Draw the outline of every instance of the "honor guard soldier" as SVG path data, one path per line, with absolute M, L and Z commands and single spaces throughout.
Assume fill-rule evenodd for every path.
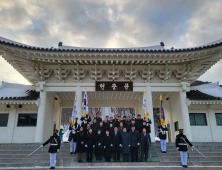
M 83 115 L 80 120 L 82 121 L 81 127 L 83 127 L 84 133 L 87 134 L 87 125 L 90 121 L 91 123 L 91 117 L 88 115 L 87 114 L 84 118 Z
M 50 154 L 50 169 L 55 169 L 56 161 L 57 153 L 59 152 L 61 141 L 60 142 L 60 137 L 58 135 L 58 131 L 56 128 L 53 132 L 53 136 L 52 136 L 43 144 L 40 146 L 42 147 L 48 144 L 49 142 L 50 144 L 50 146 L 48 151 Z
M 188 145 L 190 145 L 193 149 L 194 147 L 183 133 L 183 129 L 179 129 L 179 135 L 176 136 L 176 147 L 178 150 L 179 152 L 180 150 L 181 162 L 183 167 L 185 168 L 189 167 L 187 165 L 187 157 Z
M 78 118 L 76 118 L 76 124 L 75 122 L 74 126 L 73 126 L 72 122 L 69 127 L 70 132 L 68 140 L 70 143 L 70 154 L 74 154 L 72 153 L 76 154 L 77 139 L 77 132 L 79 131 L 80 127 L 80 126 L 77 122 Z
M 159 130 L 159 136 L 161 148 L 161 152 L 164 153 L 166 153 L 166 140 L 167 136 L 166 131 L 168 131 L 168 129 L 165 124 L 164 126 L 159 125 L 158 128 L 159 128 L 158 132 Z

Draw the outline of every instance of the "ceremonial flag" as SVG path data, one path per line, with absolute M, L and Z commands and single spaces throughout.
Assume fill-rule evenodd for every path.
M 73 125 L 74 126 L 76 122 L 76 120 L 77 116 L 76 118 L 77 112 L 77 96 L 75 96 L 75 98 L 73 108 L 72 114 L 71 121 Z
M 88 115 L 88 103 L 87 92 L 85 91 L 83 102 L 82 106 L 83 108 L 83 117 L 87 117 L 85 116 Z
M 143 99 L 142 105 L 142 109 L 144 112 L 144 117 L 147 121 L 148 119 L 149 114 L 146 101 L 146 94 L 144 90 Z
M 160 97 L 160 109 L 159 107 L 160 111 L 159 115 L 160 117 L 160 123 L 162 127 L 165 125 L 165 115 L 163 106 L 162 95 Z

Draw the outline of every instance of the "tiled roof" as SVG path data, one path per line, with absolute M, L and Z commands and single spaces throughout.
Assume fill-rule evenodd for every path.
M 214 43 L 208 44 L 201 46 L 188 48 L 172 49 L 163 49 L 165 48 L 159 49 L 152 49 L 144 47 L 126 48 L 77 48 L 79 47 L 70 49 L 59 47 L 61 48 L 50 48 L 36 47 L 23 44 L 9 40 L 6 39 L 2 37 L 0 37 L 0 44 L 2 44 L 10 46 L 32 50 L 45 51 L 67 52 L 139 52 L 143 53 L 152 52 L 180 52 L 193 51 L 198 50 L 211 48 L 215 47 L 220 46 L 222 45 L 222 41 L 218 41 Z
M 222 99 L 221 97 L 217 97 L 203 93 L 198 90 L 190 90 L 192 91 L 185 93 L 187 94 L 187 98 L 190 100 L 222 100 Z
M 37 100 L 39 98 L 40 94 L 40 93 L 35 91 L 33 87 L 29 86 L 21 85 L 6 83 L 3 82 L 2 86 L 0 86 L 0 100 Z

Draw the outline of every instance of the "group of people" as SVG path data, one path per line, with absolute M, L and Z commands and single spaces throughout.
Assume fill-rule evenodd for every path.
M 81 118 L 81 125 L 76 122 L 74 126 L 71 123 L 69 127 L 70 133 L 69 137 L 70 147 L 70 154 L 77 154 L 77 158 L 78 162 L 83 162 L 83 154 L 85 151 L 87 156 L 86 161 L 88 162 L 92 162 L 93 150 L 95 150 L 96 161 L 101 162 L 103 156 L 105 159 L 105 161 L 110 162 L 112 156 L 114 162 L 119 162 L 121 152 L 123 155 L 123 160 L 121 161 L 127 162 L 129 161 L 134 162 L 143 161 L 147 161 L 148 157 L 148 151 L 151 143 L 150 134 L 150 128 L 151 120 L 143 120 L 139 114 L 136 119 L 134 113 L 132 118 L 128 116 L 124 116 L 123 119 L 119 116 L 109 117 L 105 117 L 103 121 L 97 112 L 92 124 L 90 124 L 91 120 L 91 117 L 87 115 L 87 116 Z M 140 155 L 138 155 L 138 150 L 140 147 Z M 131 155 L 131 161 L 130 158 L 130 153 Z
M 128 116 L 124 116 L 123 119 L 119 116 L 110 117 L 106 116 L 104 120 L 100 119 L 98 112 L 93 120 L 93 122 L 91 125 L 91 118 L 88 114 L 85 117 L 81 117 L 81 125 L 76 122 L 73 126 L 71 123 L 69 127 L 70 133 L 68 139 L 70 143 L 70 154 L 77 154 L 77 159 L 79 163 L 83 161 L 83 153 L 87 152 L 86 153 L 86 162 L 92 162 L 93 154 L 93 150 L 95 150 L 96 161 L 101 162 L 103 156 L 105 159 L 105 161 L 110 162 L 112 157 L 114 162 L 120 162 L 120 154 L 122 153 L 123 157 L 122 162 L 138 162 L 147 161 L 148 157 L 148 152 L 151 145 L 151 140 L 150 135 L 151 131 L 150 124 L 152 123 L 150 119 L 146 120 L 141 118 L 140 113 L 135 119 L 135 114 L 132 115 L 132 118 Z M 56 158 L 60 148 L 61 140 L 61 132 L 59 138 L 58 134 L 58 130 L 54 130 L 52 136 L 43 144 L 40 146 L 42 147 L 50 143 L 49 151 L 50 155 L 50 169 L 55 169 Z M 187 167 L 187 145 L 194 147 L 189 141 L 183 133 L 183 129 L 179 129 L 179 135 L 176 136 L 176 147 L 180 152 L 181 158 L 181 162 L 183 167 Z M 167 127 L 159 125 L 159 135 L 161 147 L 161 152 L 166 154 L 166 140 L 167 136 L 166 131 L 168 131 Z M 138 154 L 140 149 L 140 155 Z

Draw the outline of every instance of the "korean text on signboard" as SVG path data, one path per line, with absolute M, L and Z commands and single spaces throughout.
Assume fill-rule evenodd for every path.
M 133 82 L 106 82 L 108 81 L 104 82 L 100 81 L 102 82 L 96 82 L 96 91 L 133 91 Z

